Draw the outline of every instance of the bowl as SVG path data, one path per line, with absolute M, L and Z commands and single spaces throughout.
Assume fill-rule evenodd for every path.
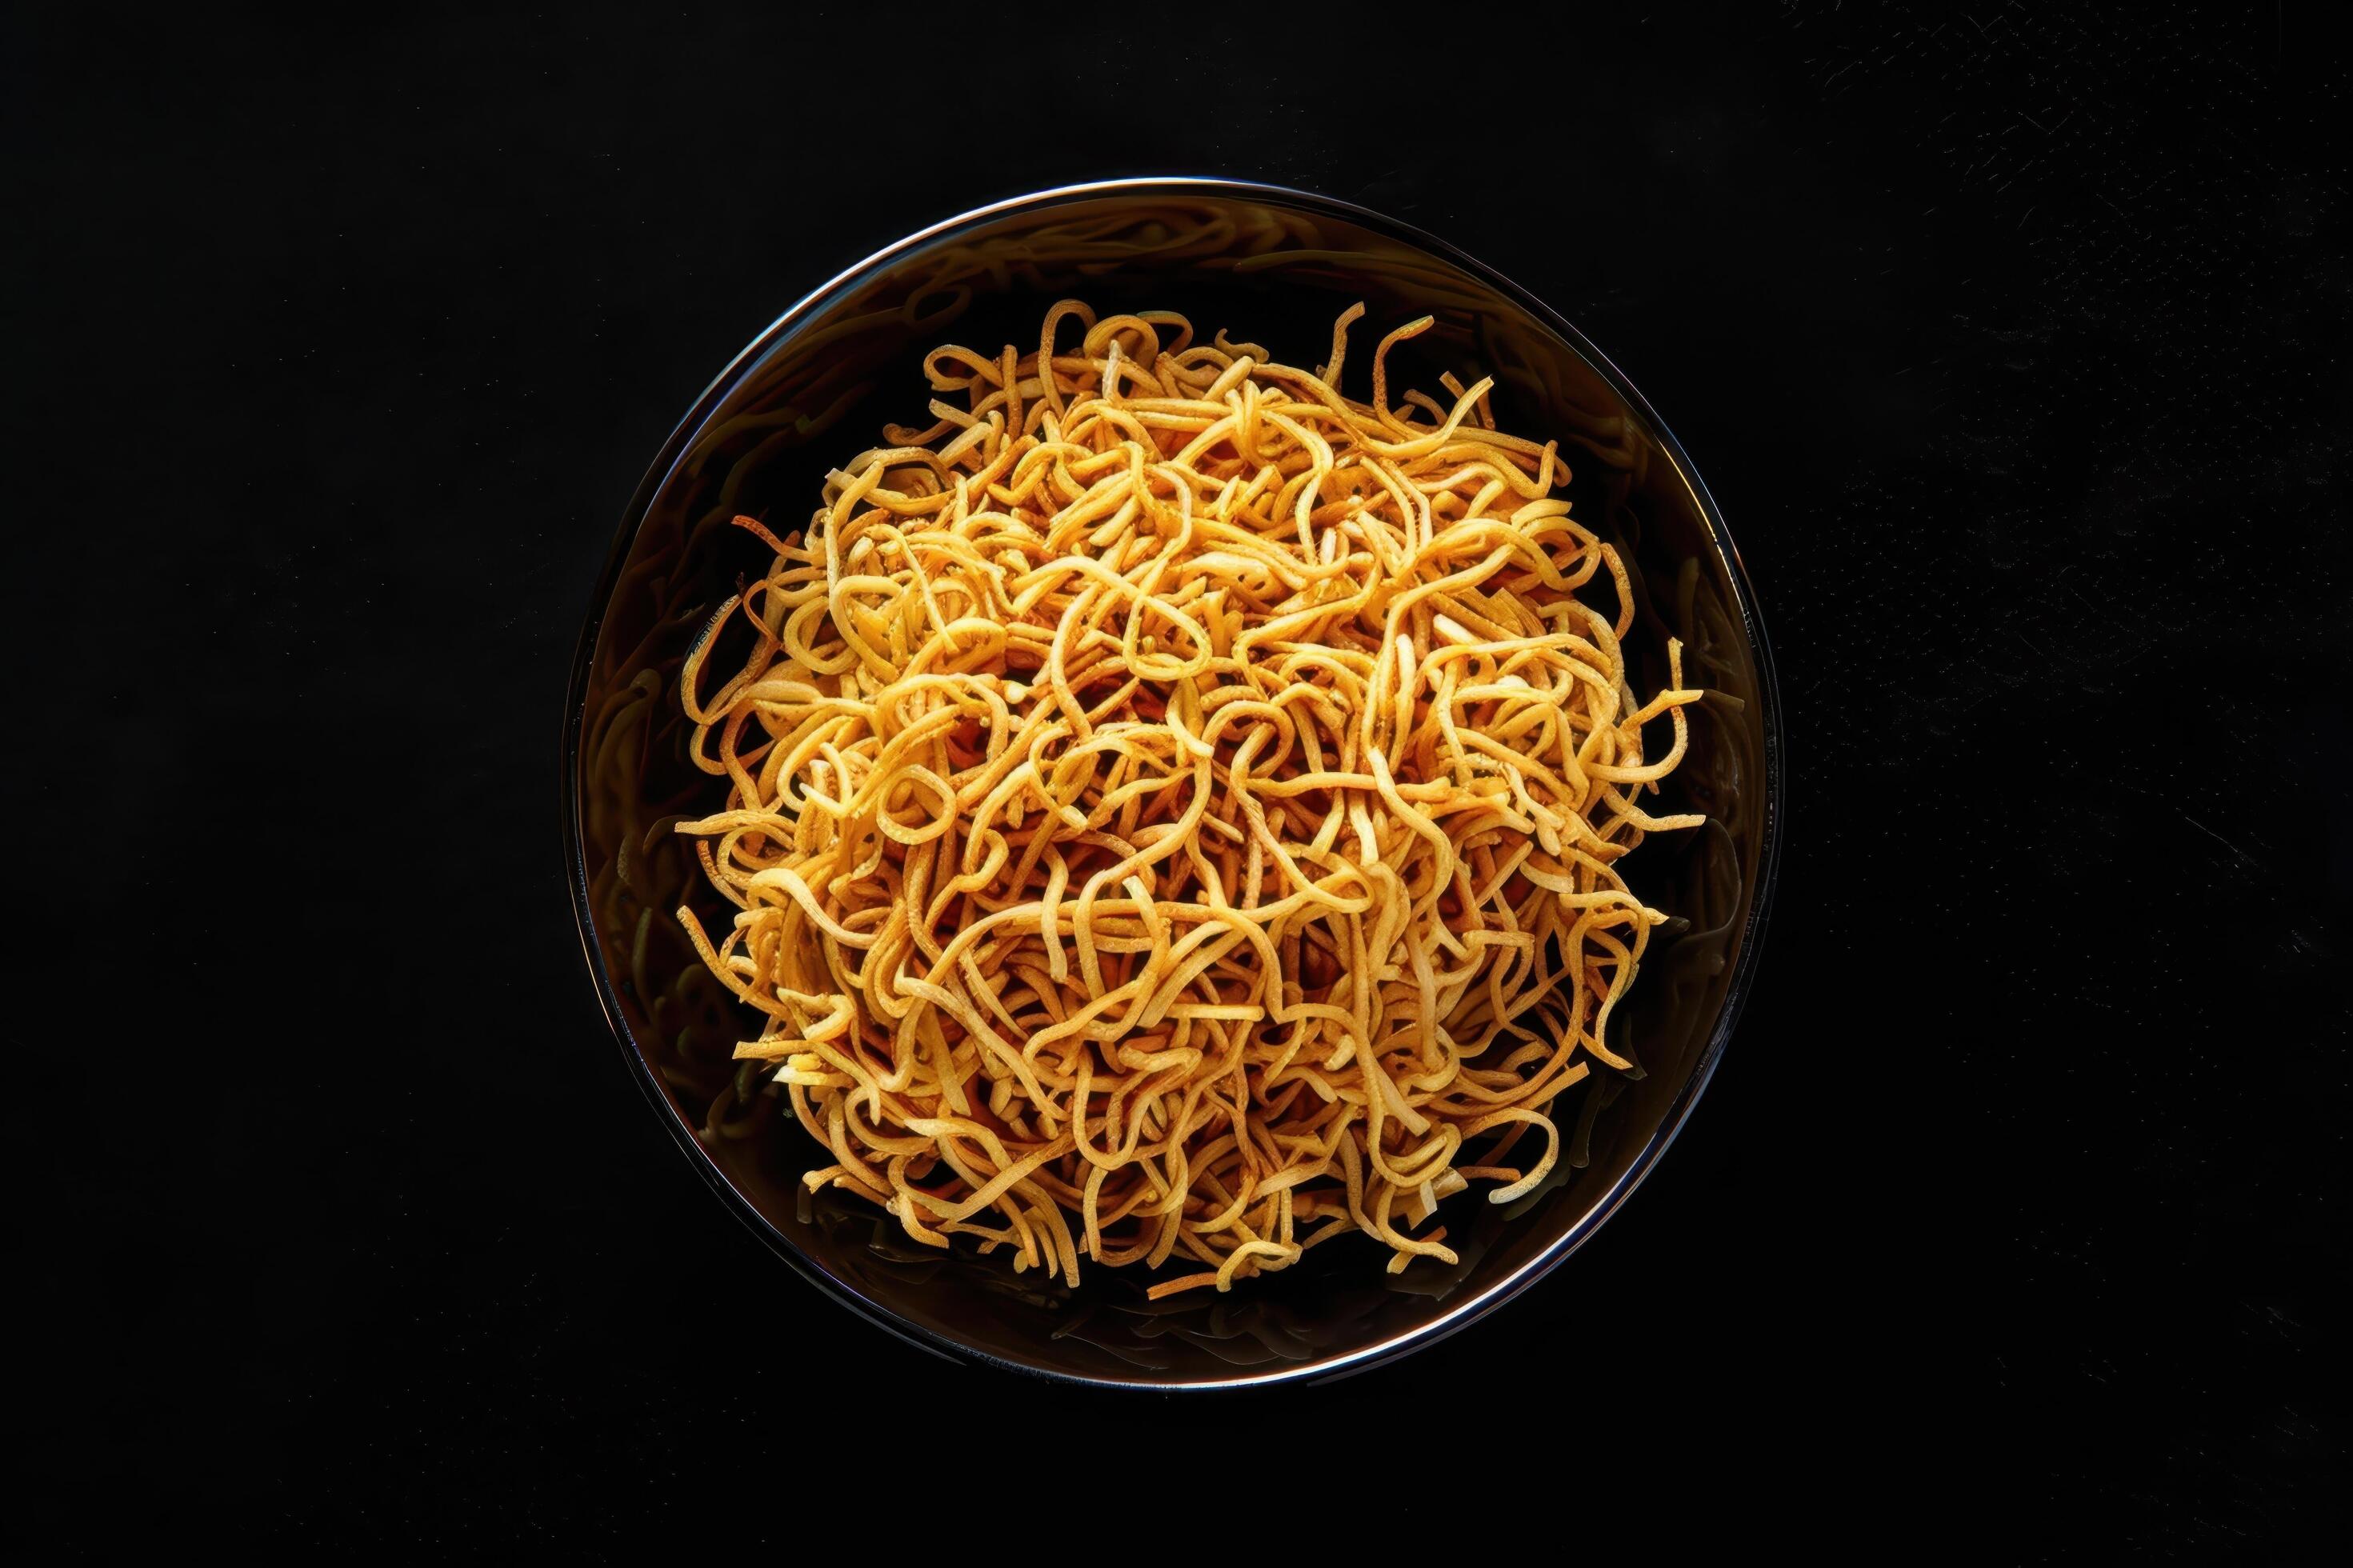
M 1617 1211 L 1676 1136 L 1723 1053 L 1759 956 L 1781 814 L 1782 740 L 1767 642 L 1729 531 L 1693 465 L 1627 377 L 1537 299 L 1443 242 L 1359 206 L 1290 189 L 1208 179 L 1141 179 L 1066 187 L 994 205 L 922 230 L 842 273 L 791 307 L 717 376 L 658 455 L 625 514 L 578 642 L 563 725 L 561 817 L 566 870 L 589 973 L 625 1060 L 681 1149 L 720 1197 L 790 1267 L 871 1323 L 938 1353 L 1071 1383 L 1161 1390 L 1225 1388 L 1334 1377 L 1377 1364 L 1465 1327 L 1559 1265 Z M 701 964 L 672 915 L 681 903 L 717 903 L 671 823 L 714 807 L 724 786 L 690 765 L 677 690 L 678 668 L 714 607 L 768 560 L 756 540 L 727 523 L 738 512 L 805 521 L 828 468 L 877 441 L 885 422 L 923 420 L 923 353 L 935 343 L 1032 342 L 1046 305 L 1074 293 L 1103 310 L 1167 308 L 1263 343 L 1289 363 L 1319 363 L 1339 310 L 1362 299 L 1367 338 L 1426 313 L 1437 325 L 1392 354 L 1392 384 L 1436 387 L 1440 372 L 1493 375 L 1499 426 L 1562 439 L 1576 515 L 1621 549 L 1643 611 L 1626 648 L 1638 690 L 1664 685 L 1668 635 L 1683 639 L 1686 682 L 1711 691 L 1691 712 L 1689 753 L 1651 810 L 1704 812 L 1705 827 L 1652 837 L 1623 864 L 1633 891 L 1674 917 L 1655 937 L 1610 1038 L 1636 1069 L 1592 1076 L 1556 1103 L 1566 1150 L 1546 1184 L 1504 1206 L 1467 1194 L 1448 1200 L 1455 1266 L 1423 1258 L 1392 1276 L 1375 1245 L 1345 1237 L 1274 1275 L 1151 1302 L 1135 1269 L 1085 1268 L 1077 1286 L 1013 1272 L 1005 1258 L 915 1247 L 873 1205 L 800 1184 L 819 1149 L 730 1054 L 750 1026 Z

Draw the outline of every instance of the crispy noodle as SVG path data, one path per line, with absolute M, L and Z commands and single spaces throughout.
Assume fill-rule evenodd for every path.
M 681 678 L 697 764 L 730 782 L 725 809 L 679 826 L 736 914 L 715 942 L 689 910 L 678 914 L 713 973 L 765 1020 L 736 1057 L 771 1065 L 802 1126 L 831 1152 L 808 1184 L 842 1186 L 881 1204 L 916 1241 L 944 1247 L 957 1234 L 1072 1280 L 1079 1262 L 1195 1266 L 1152 1287 L 1154 1296 L 1280 1269 L 1335 1233 L 1366 1232 L 1394 1256 L 1456 1261 L 1434 1211 L 1474 1181 L 1502 1204 L 1543 1183 L 1561 1152 L 1550 1106 L 1597 1063 L 1626 1069 L 1604 1033 L 1662 915 L 1630 894 L 1615 865 L 1649 831 L 1696 825 L 1637 804 L 1684 754 L 1681 645 L 1670 643 L 1671 689 L 1641 701 L 1620 653 L 1635 603 L 1619 555 L 1570 517 L 1557 449 L 1495 430 L 1485 382 L 1392 397 L 1384 358 L 1430 321 L 1400 326 L 1374 350 L 1369 404 L 1338 393 L 1355 307 L 1335 325 L 1329 363 L 1310 373 L 1160 312 L 1104 318 L 1061 301 L 1029 353 L 941 347 L 926 359 L 934 417 L 827 476 L 822 507 L 796 538 L 739 517 L 776 554 L 766 574 L 720 608 Z M 705 657 L 731 621 L 754 641 L 742 667 L 706 692 Z M 1663 717 L 1672 742 L 1646 761 L 1642 725 Z

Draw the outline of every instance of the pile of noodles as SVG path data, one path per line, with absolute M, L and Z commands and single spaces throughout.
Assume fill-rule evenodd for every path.
M 1630 895 L 1615 866 L 1647 831 L 1696 825 L 1637 805 L 1685 750 L 1680 645 L 1671 645 L 1672 689 L 1640 700 L 1620 655 L 1634 602 L 1618 556 L 1570 517 L 1556 449 L 1494 429 L 1485 383 L 1391 401 L 1383 356 L 1428 321 L 1394 331 L 1373 353 L 1368 404 L 1338 393 L 1352 309 L 1313 374 L 1163 313 L 1106 317 L 1062 301 L 1029 353 L 942 347 L 926 359 L 935 419 L 828 475 L 821 508 L 797 540 L 737 519 L 776 552 L 767 574 L 722 607 L 681 676 L 697 763 L 731 782 L 726 809 L 681 826 L 735 917 L 715 942 L 688 910 L 679 915 L 712 972 L 765 1023 L 735 1054 L 766 1064 L 832 1162 L 806 1178 L 867 1195 L 924 1244 L 961 1235 L 1071 1279 L 1079 1264 L 1198 1264 L 1154 1294 L 1278 1270 L 1335 1233 L 1366 1232 L 1395 1254 L 1454 1261 L 1436 1205 L 1476 1181 L 1499 1203 L 1533 1190 L 1560 1155 L 1550 1106 L 1596 1062 L 1627 1068 L 1603 1037 L 1661 914 Z M 706 693 L 705 656 L 733 616 L 756 639 L 744 666 Z M 1664 715 L 1672 745 L 1646 761 L 1641 727 Z

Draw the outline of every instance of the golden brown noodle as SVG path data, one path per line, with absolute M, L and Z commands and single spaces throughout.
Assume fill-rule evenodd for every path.
M 926 359 L 934 425 L 900 429 L 827 479 L 823 505 L 797 541 L 737 518 L 776 552 L 769 573 L 721 608 L 681 677 L 697 764 L 731 781 L 726 810 L 678 826 L 738 913 L 715 945 L 689 910 L 678 914 L 713 973 L 766 1022 L 736 1057 L 766 1064 L 834 1163 L 807 1175 L 881 1203 L 916 1240 L 943 1247 L 957 1233 L 1073 1279 L 1079 1262 L 1202 1265 L 1152 1288 L 1155 1296 L 1282 1268 L 1335 1233 L 1368 1232 L 1395 1256 L 1456 1258 L 1430 1221 L 1439 1201 L 1481 1180 L 1502 1203 L 1535 1188 L 1560 1154 L 1550 1104 L 1596 1061 L 1625 1069 L 1603 1036 L 1661 915 L 1629 893 L 1614 865 L 1647 831 L 1696 825 L 1635 804 L 1684 753 L 1680 644 L 1670 642 L 1671 689 L 1639 702 L 1620 653 L 1634 602 L 1618 554 L 1570 518 L 1557 450 L 1494 429 L 1484 380 L 1441 401 L 1388 387 L 1385 356 L 1429 320 L 1391 331 L 1372 353 L 1370 403 L 1337 393 L 1356 306 L 1335 324 L 1329 363 L 1311 374 L 1160 312 L 1107 318 L 1068 300 L 1050 310 L 1034 353 L 941 347 Z M 756 639 L 744 667 L 705 698 L 701 665 L 733 616 Z M 1672 744 L 1645 761 L 1642 724 L 1665 716 Z M 1586 586 L 1615 593 L 1614 619 L 1576 596 Z

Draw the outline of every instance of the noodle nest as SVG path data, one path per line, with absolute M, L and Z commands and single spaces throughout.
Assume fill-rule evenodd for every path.
M 1371 354 L 1369 402 L 1339 393 L 1354 307 L 1335 325 L 1328 363 L 1311 373 L 1161 312 L 1103 317 L 1063 300 L 1029 353 L 941 347 L 925 360 L 934 418 L 828 474 L 817 514 L 791 538 L 738 517 L 775 554 L 766 574 L 718 610 L 681 680 L 696 764 L 729 782 L 725 809 L 680 825 L 734 917 L 714 935 L 687 909 L 678 915 L 709 967 L 764 1023 L 734 1055 L 764 1066 L 831 1161 L 806 1176 L 881 1204 L 915 1241 L 945 1247 L 955 1235 L 1073 1282 L 1081 1263 L 1182 1267 L 1151 1288 L 1155 1296 L 1279 1270 L 1335 1234 L 1367 1234 L 1400 1269 L 1418 1255 L 1454 1263 L 1437 1205 L 1476 1183 L 1498 1204 L 1534 1191 L 1562 1156 L 1553 1103 L 1597 1065 L 1630 1069 L 1604 1036 L 1662 914 L 1630 894 L 1617 864 L 1648 832 L 1698 824 L 1640 806 L 1686 749 L 1680 644 L 1669 643 L 1670 689 L 1641 700 L 1621 652 L 1636 601 L 1619 554 L 1571 517 L 1558 450 L 1495 429 L 1485 382 L 1390 398 L 1385 356 L 1429 319 L 1393 331 Z M 723 682 L 703 671 L 723 629 L 752 650 Z M 1658 719 L 1672 739 L 1646 761 L 1642 728 Z

